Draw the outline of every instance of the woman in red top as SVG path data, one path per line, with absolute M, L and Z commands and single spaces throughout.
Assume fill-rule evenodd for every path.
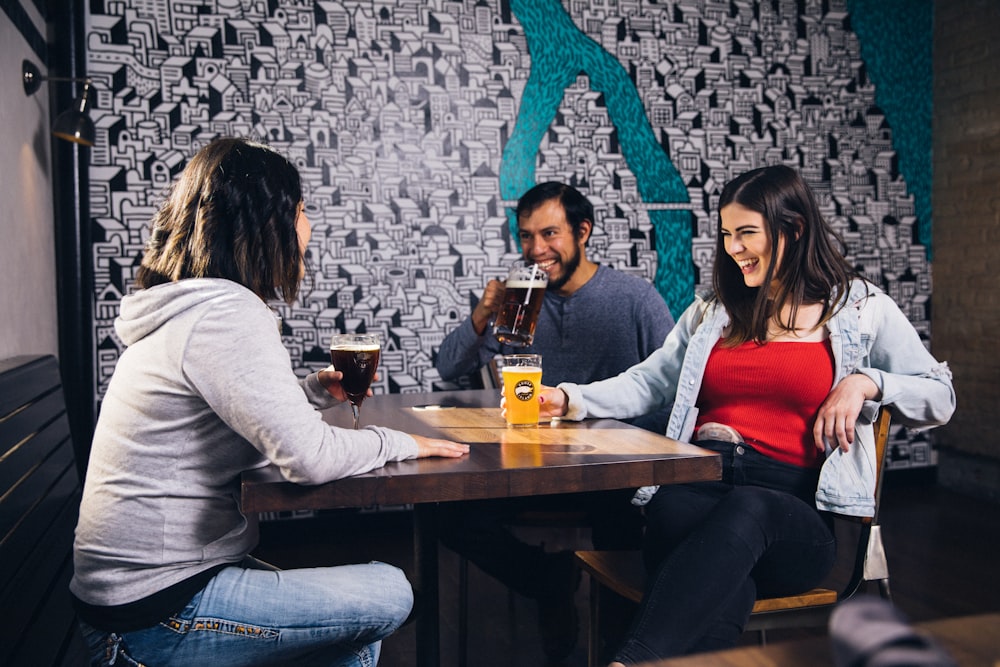
M 673 404 L 666 435 L 683 440 L 693 438 L 722 456 L 722 481 L 640 489 L 634 502 L 645 505 L 647 524 L 644 554 L 650 577 L 639 612 L 612 665 L 616 667 L 736 645 L 757 598 L 801 593 L 823 582 L 836 557 L 836 543 L 827 509 L 862 515 L 873 506 L 874 468 L 871 421 L 879 404 L 891 404 L 900 422 L 914 426 L 946 423 L 955 407 L 948 367 L 930 356 L 907 318 L 880 289 L 864 281 L 844 258 L 835 233 L 822 218 L 811 191 L 794 169 L 780 165 L 749 171 L 728 183 L 721 194 L 713 294 L 690 305 L 662 346 L 644 361 L 610 380 L 582 385 L 566 383 L 539 391 L 543 418 L 628 417 L 668 403 Z

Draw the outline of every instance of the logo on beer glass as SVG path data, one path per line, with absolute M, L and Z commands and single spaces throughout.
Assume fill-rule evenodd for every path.
M 529 380 L 522 380 L 517 382 L 514 388 L 514 393 L 516 398 L 521 401 L 528 401 L 532 399 L 535 393 L 535 383 Z
M 503 302 L 495 322 L 493 333 L 500 343 L 516 347 L 526 347 L 531 345 L 548 278 L 547 274 L 535 264 L 526 265 L 520 261 L 511 268 L 505 283 Z

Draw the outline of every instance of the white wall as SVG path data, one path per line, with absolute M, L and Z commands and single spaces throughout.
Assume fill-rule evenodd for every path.
M 26 354 L 57 353 L 58 345 L 53 206 L 51 191 L 51 163 L 47 85 L 31 97 L 24 95 L 21 80 L 21 65 L 23 58 L 35 62 L 44 72 L 45 68 L 5 13 L 0 13 L 0 119 L 0 214 L 0 359 Z M 40 31 L 44 33 L 43 22 L 34 13 L 32 3 L 23 3 L 24 7 Z

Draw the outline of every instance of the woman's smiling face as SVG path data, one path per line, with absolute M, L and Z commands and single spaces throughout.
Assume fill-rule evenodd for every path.
M 762 287 L 773 253 L 776 267 L 780 265 L 784 248 L 784 238 L 779 236 L 776 253 L 774 251 L 774 245 L 768 237 L 767 223 L 761 214 L 734 202 L 723 207 L 720 211 L 721 225 L 720 232 L 723 237 L 725 251 L 739 266 L 747 287 Z

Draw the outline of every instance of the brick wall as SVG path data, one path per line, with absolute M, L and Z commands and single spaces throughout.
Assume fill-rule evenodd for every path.
M 933 353 L 948 362 L 953 370 L 959 407 L 951 423 L 934 434 L 941 451 L 939 478 L 943 484 L 997 498 L 1000 485 L 1000 282 L 1000 39 L 1000 4 L 994 0 L 953 0 L 935 3 L 934 31 L 933 220 L 934 275 L 932 329 Z

